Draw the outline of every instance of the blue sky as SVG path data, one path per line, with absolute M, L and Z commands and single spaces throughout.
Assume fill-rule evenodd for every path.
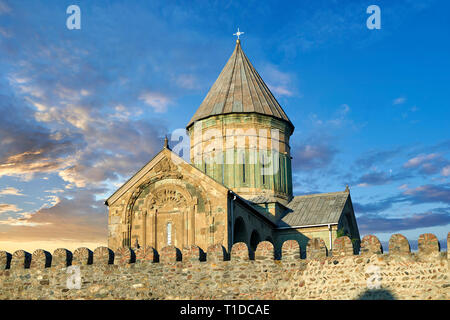
M 161 149 L 163 136 L 184 127 L 200 104 L 234 49 L 236 27 L 245 32 L 241 39 L 243 49 L 281 104 L 296 128 L 292 139 L 295 194 L 341 191 L 349 184 L 361 234 L 376 234 L 384 242 L 394 233 L 401 232 L 413 242 L 424 232 L 436 233 L 443 247 L 450 227 L 450 137 L 448 127 L 450 112 L 450 39 L 449 2 L 445 1 L 266 1 L 75 1 L 22 1 L 0 0 L 0 247 L 8 249 L 94 246 L 106 243 L 107 210 L 102 201 Z M 376 3 L 381 9 L 381 30 L 368 30 L 366 7 Z M 81 30 L 68 30 L 66 9 L 73 3 L 81 8 Z

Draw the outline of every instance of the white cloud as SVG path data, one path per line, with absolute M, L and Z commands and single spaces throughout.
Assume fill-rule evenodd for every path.
M 289 97 L 294 96 L 296 93 L 293 88 L 294 76 L 289 73 L 281 71 L 274 65 L 269 64 L 262 68 L 263 77 L 266 81 L 267 85 L 274 95 L 280 97 L 284 96 Z
M 199 86 L 197 80 L 195 76 L 190 74 L 182 74 L 178 76 L 177 75 L 176 81 L 177 85 L 178 85 L 183 88 L 188 89 L 195 89 L 199 88 Z
M 22 210 L 15 205 L 14 204 L 0 203 L 0 214 L 8 212 L 18 212 Z
M 7 187 L 7 188 L 0 190 L 0 195 L 10 195 L 23 196 L 24 194 L 19 190 L 13 187 Z
M 293 92 L 286 87 L 284 86 L 276 86 L 268 85 L 270 90 L 277 96 L 286 96 L 290 97 L 294 95 Z
M 143 93 L 142 93 L 138 99 L 142 100 L 148 105 L 153 108 L 155 112 L 159 113 L 163 113 L 167 111 L 167 107 L 172 103 L 171 99 L 167 96 L 161 93 L 148 91 Z
M 370 185 L 367 183 L 361 183 L 356 186 L 360 187 L 367 187 Z
M 419 166 L 423 163 L 430 160 L 434 159 L 439 156 L 438 155 L 438 154 L 433 153 L 428 155 L 422 154 L 417 156 L 407 161 L 403 166 L 406 168 L 414 168 Z
M 62 189 L 53 189 L 49 190 L 46 190 L 43 192 L 55 194 L 64 192 L 64 190 Z
M 450 165 L 449 165 L 445 167 L 444 167 L 441 172 L 442 175 L 446 177 L 449 176 L 450 176 Z
M 404 97 L 401 97 L 394 99 L 392 103 L 394 104 L 392 105 L 397 105 L 404 104 L 406 102 L 406 98 Z

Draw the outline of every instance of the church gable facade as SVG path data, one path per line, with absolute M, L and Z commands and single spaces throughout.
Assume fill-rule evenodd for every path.
M 109 225 L 108 246 L 113 249 L 124 247 L 144 247 L 159 250 L 167 246 L 174 246 L 181 249 L 195 244 L 205 252 L 209 246 L 220 244 L 230 253 L 233 243 L 244 242 L 253 252 L 260 241 L 270 241 L 278 254 L 284 240 L 297 240 L 303 252 L 310 239 L 318 238 L 328 250 L 332 250 L 333 240 L 340 235 L 348 235 L 357 248 L 359 244 L 360 237 L 348 188 L 343 192 L 298 196 L 293 196 L 290 139 L 295 127 L 244 53 L 238 40 L 233 53 L 202 103 L 186 127 L 190 140 L 190 164 L 171 151 L 166 140 L 164 148 L 148 163 L 110 197 L 106 202 L 109 207 Z
M 195 244 L 206 250 L 207 246 L 214 243 L 222 243 L 227 246 L 227 205 L 228 189 L 190 165 L 166 147 L 160 153 L 109 198 L 106 203 L 109 207 L 109 227 L 108 246 L 112 248 L 144 246 L 154 247 L 157 251 L 163 247 L 172 245 L 181 248 Z

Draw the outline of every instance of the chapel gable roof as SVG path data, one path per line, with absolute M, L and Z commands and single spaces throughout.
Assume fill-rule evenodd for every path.
M 197 175 L 201 175 L 204 179 L 208 179 L 211 186 L 212 187 L 223 189 L 224 193 L 229 190 L 225 186 L 219 183 L 195 167 L 190 164 L 173 152 L 166 146 L 127 181 L 110 196 L 105 202 L 107 206 L 111 205 L 130 189 L 140 184 L 147 173 L 149 173 L 154 167 L 156 171 L 162 171 L 175 172 L 179 166 L 188 166 L 191 170 L 195 170 Z
M 337 224 L 339 221 L 346 205 L 347 201 L 351 201 L 350 194 L 347 190 L 342 192 L 315 194 L 296 196 L 286 205 L 290 210 L 279 222 L 279 227 L 287 227 L 308 226 L 326 224 Z

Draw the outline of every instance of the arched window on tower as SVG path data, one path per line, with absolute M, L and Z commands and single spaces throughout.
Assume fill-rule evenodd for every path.
M 278 160 L 278 172 L 279 180 L 278 178 L 279 186 L 279 190 L 282 191 L 282 182 L 281 182 L 283 175 L 282 177 L 281 168 L 281 155 L 279 155 Z
M 170 222 L 168 222 L 166 228 L 167 228 L 166 232 L 167 236 L 167 244 L 168 246 L 172 245 L 172 223 Z
M 262 158 L 261 156 L 262 160 L 262 184 L 265 184 L 265 160 L 264 153 L 262 153 Z

